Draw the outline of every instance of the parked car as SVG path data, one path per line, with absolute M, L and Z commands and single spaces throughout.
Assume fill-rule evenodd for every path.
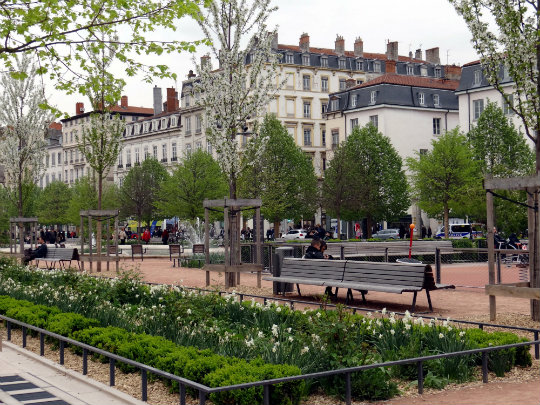
M 283 236 L 283 239 L 287 240 L 298 239 L 305 239 L 306 235 L 308 234 L 307 230 L 303 229 L 293 229 Z
M 399 229 L 395 228 L 391 228 L 389 229 L 381 230 L 378 232 L 372 235 L 372 238 L 381 239 L 399 239 Z

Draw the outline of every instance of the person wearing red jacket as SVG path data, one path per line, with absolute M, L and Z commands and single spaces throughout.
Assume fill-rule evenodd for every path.
M 149 230 L 147 227 L 143 233 L 142 238 L 143 242 L 144 240 L 146 244 L 148 244 L 151 238 L 151 235 Z

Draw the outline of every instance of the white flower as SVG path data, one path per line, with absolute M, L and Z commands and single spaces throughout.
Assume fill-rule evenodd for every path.
M 300 354 L 304 354 L 308 352 L 309 352 L 309 347 L 307 346 L 305 346 L 301 349 Z
M 381 314 L 385 315 L 387 313 L 387 309 L 385 308 L 384 307 L 381 311 Z
M 279 328 L 278 325 L 274 324 L 272 326 L 272 334 L 277 337 L 279 332 Z
M 293 342 L 294 338 L 291 336 L 288 337 L 289 342 Z
M 272 352 L 275 353 L 277 350 L 275 346 L 272 348 Z
M 461 331 L 459 334 L 459 337 L 463 337 L 465 335 L 465 331 Z
M 281 312 L 281 307 L 279 306 L 277 307 L 276 308 L 276 312 L 279 312 L 277 313 Z
M 444 338 L 444 337 L 443 333 L 439 333 L 439 337 L 440 339 Z
M 321 313 L 319 312 L 317 312 L 316 315 L 319 319 L 321 317 Z
M 411 328 L 411 324 L 407 323 L 406 325 L 405 323 L 405 328 L 406 330 L 410 330 Z
M 287 332 L 290 333 L 292 332 L 292 328 L 290 326 L 288 329 L 287 327 Z
M 260 338 L 264 337 L 264 333 L 261 331 L 259 331 L 257 336 Z
M 379 334 L 379 339 L 382 339 L 383 337 L 383 335 L 381 334 Z
M 192 312 L 191 309 L 188 308 L 186 312 L 187 312 L 188 315 L 191 315 Z
M 245 342 L 247 347 L 255 346 L 254 345 L 254 341 L 252 337 L 250 340 L 245 339 L 247 340 Z
M 391 329 L 390 332 L 392 335 L 395 335 L 395 330 L 393 329 Z

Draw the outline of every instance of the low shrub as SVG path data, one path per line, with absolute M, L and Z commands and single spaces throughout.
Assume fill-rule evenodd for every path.
M 49 317 L 46 328 L 48 331 L 71 338 L 73 333 L 81 330 L 99 326 L 99 322 L 94 319 L 87 318 L 79 314 L 71 313 L 58 313 Z

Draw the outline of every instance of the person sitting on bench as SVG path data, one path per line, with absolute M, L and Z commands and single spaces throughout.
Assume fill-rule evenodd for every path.
M 41 235 L 38 239 L 39 246 L 34 250 L 30 249 L 26 249 L 25 251 L 25 255 L 23 259 L 23 263 L 26 265 L 31 261 L 37 258 L 42 258 L 46 257 L 47 253 L 47 246 L 43 237 Z
M 306 259 L 324 259 L 323 253 L 321 250 L 321 240 L 318 238 L 314 238 L 311 243 L 310 245 L 306 250 L 304 257 Z

